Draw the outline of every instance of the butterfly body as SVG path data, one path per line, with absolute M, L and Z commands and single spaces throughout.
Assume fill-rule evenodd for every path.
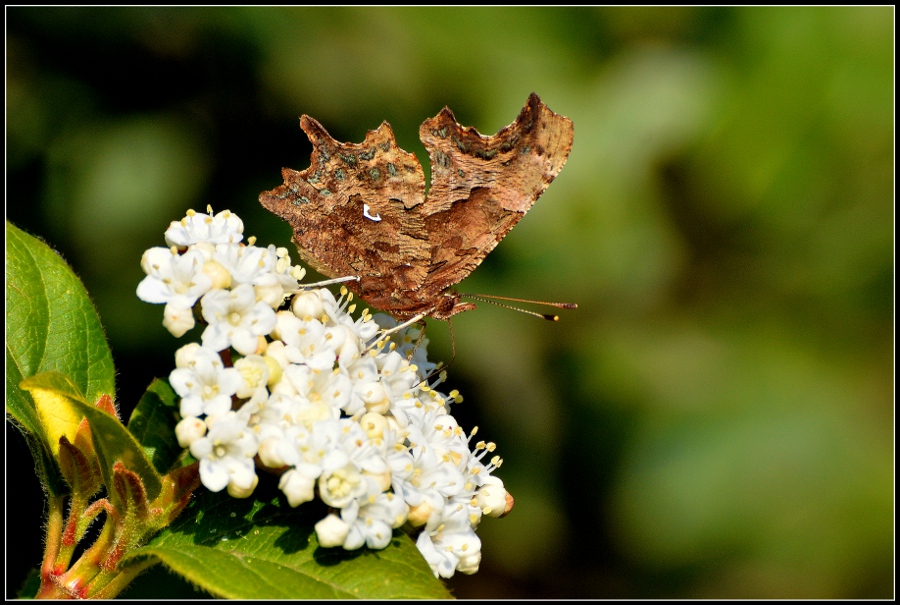
M 550 111 L 533 93 L 515 122 L 488 138 L 471 128 L 460 127 L 448 107 L 421 125 L 420 136 L 430 156 L 432 183 L 426 198 L 424 172 L 415 155 L 398 148 L 389 123 L 369 132 L 362 144 L 341 143 L 332 138 L 318 122 L 304 115 L 300 123 L 313 145 L 310 167 L 302 172 L 283 168 L 284 184 L 259 196 L 262 205 L 291 224 L 301 259 L 328 277 L 359 276 L 359 282 L 347 282 L 347 287 L 372 306 L 402 319 L 424 314 L 442 320 L 475 307 L 474 303 L 464 302 L 450 288 L 470 274 L 522 217 L 563 167 L 572 145 L 573 129 L 571 121 Z

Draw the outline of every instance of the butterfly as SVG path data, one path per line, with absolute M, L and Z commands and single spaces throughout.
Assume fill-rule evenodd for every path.
M 317 121 L 304 114 L 299 123 L 313 145 L 310 167 L 303 171 L 282 169 L 283 185 L 259 195 L 261 205 L 290 224 L 302 260 L 327 277 L 358 276 L 346 286 L 373 307 L 402 319 L 428 316 L 441 320 L 476 307 L 450 288 L 468 276 L 519 221 L 563 168 L 573 144 L 574 129 L 572 121 L 551 111 L 533 92 L 515 121 L 492 136 L 483 136 L 474 128 L 459 125 L 449 107 L 421 124 L 420 137 L 431 158 L 431 186 L 426 197 L 424 171 L 415 155 L 398 148 L 391 126 L 385 121 L 359 144 L 337 142 Z

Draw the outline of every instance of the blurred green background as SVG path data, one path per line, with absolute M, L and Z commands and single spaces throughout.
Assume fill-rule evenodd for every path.
M 393 124 L 400 146 L 425 158 L 417 126 L 448 104 L 461 122 L 490 135 L 514 119 L 531 91 L 575 123 L 575 142 L 567 166 L 530 213 L 460 288 L 465 291 L 579 303 L 555 325 L 485 305 L 453 320 L 457 353 L 446 388 L 462 390 L 461 423 L 496 443 L 505 463 L 499 473 L 517 501 L 509 518 L 482 522 L 483 571 L 451 581 L 457 597 L 865 598 L 893 595 L 893 216 L 893 7 L 845 8 L 177 9 L 7 8 L 7 217 L 57 248 L 83 278 L 106 327 L 118 369 L 119 406 L 128 412 L 153 377 L 170 372 L 178 342 L 161 327 L 162 307 L 141 303 L 135 295 L 143 249 L 163 244 L 162 231 L 189 208 L 236 211 L 261 242 L 288 245 L 290 228 L 257 205 L 258 193 L 281 184 L 280 169 L 308 167 L 310 147 L 297 122 L 302 113 L 316 117 L 339 140 L 358 142 L 384 119 Z M 7 429 L 7 526 L 23 527 L 28 537 L 7 545 L 7 595 L 14 595 L 27 568 L 40 564 L 41 493 L 22 439 Z M 431 357 L 450 359 L 449 331 L 442 322 L 430 322 Z

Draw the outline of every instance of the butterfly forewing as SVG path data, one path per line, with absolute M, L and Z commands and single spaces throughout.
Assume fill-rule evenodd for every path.
M 434 296 L 468 276 L 532 206 L 565 164 L 573 141 L 572 121 L 551 111 L 533 93 L 516 120 L 493 136 L 481 136 L 475 128 L 460 127 L 451 111 L 446 108 L 434 118 L 424 121 L 419 134 L 431 158 L 432 182 L 423 210 L 430 243 L 431 260 L 426 288 L 430 296 Z
M 423 169 L 414 155 L 397 147 L 391 127 L 385 122 L 359 144 L 341 143 L 332 138 L 318 122 L 304 115 L 300 123 L 313 145 L 310 167 L 303 172 L 283 169 L 284 185 L 260 195 L 262 205 L 291 224 L 302 260 L 329 277 L 359 276 L 360 282 L 348 282 L 347 286 L 374 307 L 404 318 L 423 313 L 443 318 L 473 306 L 448 300 L 443 292 L 470 274 L 534 203 L 564 165 L 572 145 L 573 129 L 571 121 L 550 111 L 533 93 L 515 122 L 489 138 L 458 124 L 448 107 L 424 123 L 419 132 L 431 159 L 432 184 L 426 201 Z
M 417 290 L 426 277 L 428 250 L 421 238 L 425 226 L 418 214 L 408 210 L 424 202 L 424 175 L 417 157 L 397 148 L 390 125 L 384 123 L 360 144 L 341 143 L 332 138 L 318 122 L 304 115 L 300 124 L 314 145 L 310 167 L 302 172 L 284 169 L 285 184 L 259 197 L 263 206 L 289 222 L 302 259 L 319 272 L 330 277 L 360 276 L 360 283 L 350 282 L 346 285 L 375 306 L 387 310 L 402 304 L 404 291 Z

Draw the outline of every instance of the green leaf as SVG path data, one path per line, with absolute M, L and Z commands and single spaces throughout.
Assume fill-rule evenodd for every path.
M 22 380 L 44 371 L 57 371 L 69 377 L 90 402 L 97 401 L 102 394 L 115 395 L 113 360 L 99 318 L 81 282 L 59 255 L 42 242 L 6 222 L 6 330 L 6 413 L 26 435 L 34 457 L 52 494 L 64 493 L 67 489 L 53 463 L 49 445 L 32 398 L 19 386 Z
M 39 591 L 40 585 L 40 570 L 37 568 L 32 568 L 28 573 L 17 595 L 17 599 L 34 599 Z
M 126 467 L 140 476 L 150 500 L 154 499 L 159 493 L 161 488 L 161 478 L 145 455 L 143 449 L 136 439 L 116 417 L 85 401 L 74 383 L 65 376 L 57 372 L 45 372 L 22 381 L 22 387 L 30 391 L 37 402 L 39 409 L 49 406 L 74 410 L 79 418 L 86 417 L 90 423 L 92 439 L 99 458 L 105 484 L 108 488 L 113 485 L 113 465 L 120 460 Z M 116 491 L 107 489 L 110 499 L 117 499 Z M 60 415 L 66 423 L 71 414 L 67 413 Z
M 184 450 L 178 443 L 175 434 L 175 427 L 178 421 L 177 396 L 166 380 L 157 379 L 152 382 L 138 404 L 129 421 L 128 428 L 143 449 L 145 454 L 159 473 L 165 473 L 172 468 Z
M 210 599 L 211 595 L 196 588 L 178 575 L 172 572 L 161 565 L 155 565 L 142 573 L 134 580 L 128 586 L 123 592 L 118 595 L 117 599 L 147 601 L 152 600 L 171 600 Z
M 296 509 L 289 508 L 283 497 L 240 500 L 232 498 L 223 492 L 217 494 L 207 492 L 192 502 L 172 525 L 161 532 L 148 545 L 125 556 L 123 562 L 140 557 L 155 557 L 167 567 L 193 584 L 219 597 L 248 599 L 409 598 L 450 598 L 449 592 L 434 575 L 410 538 L 397 530 L 389 547 L 377 552 L 364 548 L 357 551 L 318 547 L 313 525 L 327 513 L 324 507 L 311 502 Z
M 28 430 L 35 430 L 33 406 L 19 387 L 21 380 L 41 372 L 57 371 L 69 377 L 90 402 L 96 402 L 104 393 L 113 396 L 115 392 L 115 373 L 111 354 L 98 316 L 81 282 L 59 255 L 42 242 L 7 222 L 7 291 L 6 296 L 7 318 L 7 411 Z

